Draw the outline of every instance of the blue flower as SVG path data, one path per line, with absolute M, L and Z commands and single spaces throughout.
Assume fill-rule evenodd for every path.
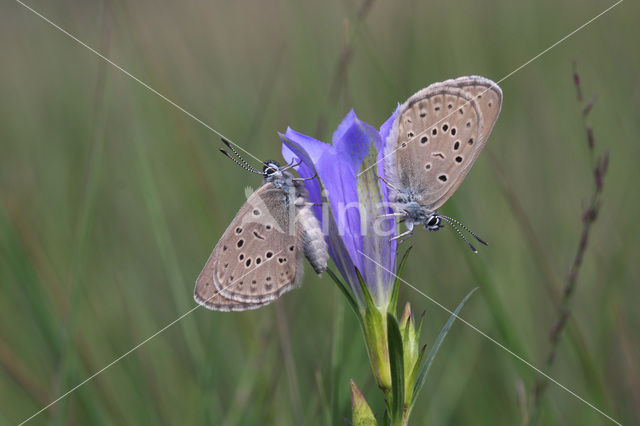
M 364 307 L 364 300 L 355 269 L 360 272 L 377 307 L 385 307 L 389 302 L 393 288 L 396 253 L 395 226 L 394 219 L 382 219 L 378 217 L 392 212 L 388 205 L 388 195 L 386 185 L 379 177 L 384 178 L 383 162 L 384 142 L 389 133 L 397 110 L 378 130 L 357 118 L 354 112 L 350 111 L 334 133 L 331 144 L 324 143 L 288 128 L 285 134 L 280 135 L 283 142 L 282 154 L 286 161 L 302 161 L 297 170 L 301 177 L 308 178 L 317 174 L 326 192 L 324 196 L 317 178 L 305 182 L 311 203 L 321 204 L 323 200 L 328 201 L 330 209 L 324 206 L 314 206 L 314 211 L 321 223 L 327 239 L 331 257 L 342 275 L 349 285 L 360 306 Z

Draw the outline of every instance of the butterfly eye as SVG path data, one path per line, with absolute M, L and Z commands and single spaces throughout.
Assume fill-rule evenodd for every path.
M 441 227 L 441 221 L 440 217 L 436 215 L 432 215 L 427 221 L 424 226 L 430 231 L 436 231 L 440 229 Z
M 279 163 L 278 162 L 269 160 L 264 162 L 264 166 L 262 170 L 264 175 L 266 176 L 270 176 L 275 174 L 281 171 L 281 168 Z

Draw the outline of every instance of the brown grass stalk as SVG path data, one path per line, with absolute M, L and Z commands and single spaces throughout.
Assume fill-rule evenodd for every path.
M 582 229 L 576 252 L 570 267 L 563 290 L 556 321 L 552 327 L 549 336 L 550 346 L 545 363 L 545 368 L 548 372 L 553 366 L 556 356 L 559 342 L 571 313 L 571 303 L 576 287 L 580 270 L 589 241 L 590 233 L 593 225 L 597 219 L 600 207 L 600 197 L 602 192 L 604 179 L 608 168 L 609 157 L 608 150 L 601 156 L 595 157 L 595 140 L 592 127 L 587 123 L 587 117 L 593 106 L 596 98 L 592 97 L 588 102 L 584 103 L 583 93 L 579 74 L 574 63 L 573 79 L 577 92 L 577 99 L 581 106 L 588 147 L 592 161 L 593 171 L 593 189 L 587 206 L 582 213 Z M 541 400 L 548 385 L 548 380 L 541 377 L 536 382 L 532 394 L 531 408 L 530 410 L 531 416 L 525 423 L 532 426 L 537 421 L 540 409 Z

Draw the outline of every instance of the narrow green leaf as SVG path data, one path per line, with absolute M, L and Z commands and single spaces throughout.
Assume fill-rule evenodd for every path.
M 417 328 L 416 331 L 416 336 L 419 338 L 420 337 L 423 323 L 426 312 L 427 311 L 423 311 L 418 322 Z
M 399 291 L 401 280 L 401 275 L 404 269 L 409 254 L 412 249 L 411 245 L 405 252 L 402 257 L 398 265 L 396 273 L 396 277 L 390 302 L 387 311 L 395 315 L 397 311 L 397 304 Z
M 391 416 L 394 424 L 402 420 L 404 404 L 404 371 L 403 344 L 401 334 L 397 320 L 391 313 L 387 313 L 387 328 L 390 366 L 392 387 Z
M 478 289 L 477 287 L 466 295 L 449 318 L 445 325 L 440 332 L 426 359 L 424 361 L 420 367 L 415 381 L 410 405 L 413 406 L 419 392 L 426 382 L 426 377 L 429 369 L 437 352 L 458 314 L 468 299 L 477 289 Z
M 408 256 L 411 251 L 413 247 L 414 246 L 411 246 L 407 248 L 407 249 L 404 253 L 399 264 L 398 265 L 397 270 L 397 274 L 399 275 L 403 272 L 405 265 L 406 267 L 406 262 L 408 258 Z M 397 276 L 396 281 L 400 281 L 400 280 L 399 276 L 398 278 Z
M 365 300 L 366 303 L 369 309 L 377 311 L 377 309 L 367 286 L 360 272 L 356 267 L 355 271 L 363 293 Z
M 425 344 L 421 348 L 417 359 L 413 369 L 410 377 L 411 383 L 415 383 L 415 379 L 424 361 L 427 345 Z
M 326 269 L 326 271 L 336 284 L 337 286 L 345 296 L 350 306 L 358 318 L 360 319 L 361 317 L 356 301 L 351 292 L 338 276 L 330 269 Z

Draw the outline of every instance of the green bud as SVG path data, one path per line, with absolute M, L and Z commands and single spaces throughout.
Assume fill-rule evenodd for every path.
M 352 422 L 353 426 L 377 426 L 377 422 L 371 409 L 360 391 L 353 380 L 352 378 L 351 381 L 352 411 Z
M 418 358 L 419 350 L 419 337 L 416 333 L 413 315 L 411 311 L 411 307 L 409 302 L 407 302 L 401 319 L 401 329 L 403 341 L 405 386 L 405 404 L 409 405 L 411 394 L 413 389 L 412 372 Z

